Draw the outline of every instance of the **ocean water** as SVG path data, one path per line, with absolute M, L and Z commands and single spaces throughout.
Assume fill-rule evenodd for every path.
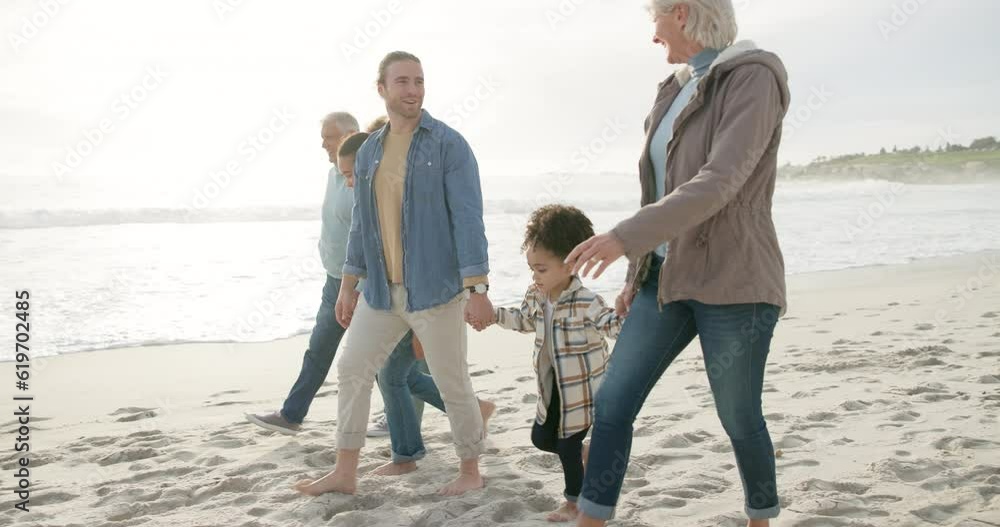
M 33 353 L 40 356 L 116 347 L 164 343 L 269 341 L 310 331 L 325 278 L 316 247 L 320 224 L 318 198 L 315 203 L 278 207 L 250 207 L 192 212 L 172 208 L 88 209 L 80 207 L 44 210 L 6 206 L 0 209 L 0 280 L 7 294 L 20 289 L 30 290 Z M 780 182 L 773 205 L 775 221 L 789 274 L 863 266 L 904 263 L 917 259 L 1000 249 L 1000 184 L 910 186 L 882 181 Z M 517 303 L 530 283 L 530 273 L 519 249 L 527 214 L 541 203 L 559 202 L 577 205 L 591 217 L 598 232 L 606 231 L 637 208 L 639 190 L 635 175 L 607 173 L 583 176 L 559 173 L 491 179 L 484 182 L 487 234 L 490 242 L 491 296 L 496 304 Z M 611 301 L 624 280 L 625 266 L 621 261 L 600 278 L 586 283 Z M 2 350 L 0 360 L 10 360 L 12 350 Z

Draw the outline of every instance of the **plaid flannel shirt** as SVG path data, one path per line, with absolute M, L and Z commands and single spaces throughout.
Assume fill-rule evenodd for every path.
M 549 398 L 551 387 L 542 385 L 546 372 L 539 371 L 540 355 L 543 351 L 546 331 L 552 331 L 552 355 L 549 360 L 555 371 L 555 377 L 562 407 L 562 414 L 559 426 L 560 437 L 566 438 L 589 428 L 593 421 L 593 407 L 596 393 L 606 369 L 609 347 L 604 337 L 616 338 L 621 328 L 622 320 L 611 307 L 607 306 L 603 298 L 583 286 L 579 278 L 574 276 L 569 287 L 563 292 L 553 308 L 552 328 L 545 328 L 544 295 L 533 285 L 528 289 L 520 308 L 496 308 L 497 324 L 504 328 L 536 335 L 533 358 L 539 397 L 537 403 L 536 421 L 540 424 L 545 422 L 547 411 L 545 401 Z

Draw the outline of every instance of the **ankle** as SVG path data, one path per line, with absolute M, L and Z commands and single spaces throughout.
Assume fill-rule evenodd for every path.
M 460 475 L 478 476 L 480 475 L 479 464 L 478 458 L 473 458 L 475 459 L 462 460 L 460 466 Z

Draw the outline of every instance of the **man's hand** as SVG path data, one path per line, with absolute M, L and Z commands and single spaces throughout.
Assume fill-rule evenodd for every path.
M 335 316 L 338 323 L 344 328 L 348 328 L 353 317 L 356 308 L 360 293 L 356 291 L 357 279 L 345 277 L 342 282 L 335 308 Z
M 493 306 L 487 294 L 480 294 L 472 293 L 465 309 L 465 321 L 472 325 L 477 331 L 481 331 L 494 322 L 495 314 Z
M 572 274 L 580 274 L 586 278 L 591 269 L 599 265 L 593 277 L 598 278 L 607 268 L 613 262 L 625 255 L 625 249 L 623 243 L 613 233 L 609 232 L 592 237 L 575 247 L 565 260 L 565 263 L 572 265 Z M 582 274 L 579 272 L 583 268 Z
M 615 308 L 616 314 L 620 317 L 626 317 L 629 312 L 631 304 L 634 298 L 634 291 L 629 284 L 626 284 L 622 291 L 617 297 L 615 301 Z
M 412 338 L 412 345 L 414 356 L 416 360 L 425 360 L 424 350 L 421 343 L 415 334 Z

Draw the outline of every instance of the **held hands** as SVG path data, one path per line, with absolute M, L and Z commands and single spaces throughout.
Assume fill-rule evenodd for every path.
M 471 325 L 477 331 L 481 331 L 495 322 L 495 312 L 492 303 L 486 294 L 471 294 L 465 309 L 465 321 Z
M 615 261 L 625 255 L 625 249 L 623 243 L 613 233 L 609 232 L 600 235 L 594 236 L 575 247 L 565 259 L 565 263 L 572 265 L 572 273 L 587 277 L 592 268 L 597 267 L 593 277 L 597 278 Z
M 634 298 L 634 292 L 630 286 L 627 283 L 620 294 L 616 297 L 615 304 L 615 311 L 618 316 L 623 318 L 628 316 L 631 304 Z

